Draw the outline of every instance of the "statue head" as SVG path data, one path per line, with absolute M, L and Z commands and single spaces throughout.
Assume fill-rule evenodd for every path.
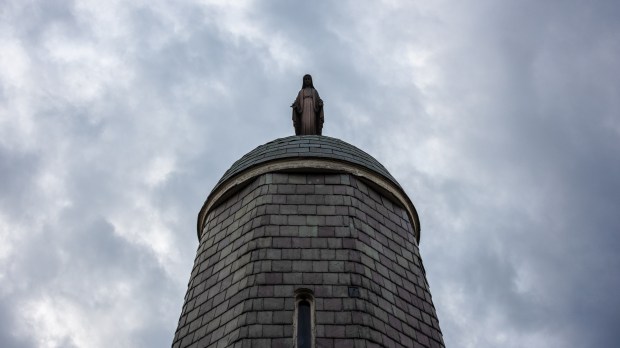
M 304 74 L 302 88 L 310 87 L 314 88 L 311 75 L 307 74 L 305 76 Z

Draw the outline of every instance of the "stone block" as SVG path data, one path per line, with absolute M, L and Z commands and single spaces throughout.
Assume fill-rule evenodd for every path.
M 318 236 L 321 237 L 331 237 L 335 236 L 335 227 L 329 226 L 319 226 L 318 229 Z
M 302 276 L 302 282 L 305 284 L 321 284 L 323 283 L 322 276 L 324 276 L 320 273 L 303 273 Z
M 328 246 L 327 239 L 325 238 L 312 238 L 311 241 L 311 247 L 313 248 L 317 248 L 321 249 L 329 247 Z
M 293 261 L 292 264 L 292 270 L 295 272 L 311 272 L 313 269 L 312 265 L 313 261 L 300 260 L 298 261 Z
M 305 215 L 313 215 L 317 214 L 317 209 L 316 205 L 305 204 L 303 205 L 299 205 L 298 208 L 298 214 Z
M 264 309 L 267 310 L 276 311 L 283 310 L 284 308 L 284 298 L 265 298 L 263 304 Z
M 345 333 L 346 327 L 345 325 L 325 325 L 325 336 L 328 337 L 332 337 L 337 338 L 345 337 Z

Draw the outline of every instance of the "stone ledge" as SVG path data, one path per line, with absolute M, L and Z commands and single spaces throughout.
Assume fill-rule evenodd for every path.
M 199 240 L 207 219 L 209 212 L 221 202 L 245 187 L 252 179 L 263 174 L 287 171 L 307 171 L 312 170 L 318 172 L 347 173 L 363 179 L 373 187 L 392 199 L 396 203 L 404 208 L 413 226 L 414 236 L 418 244 L 420 239 L 420 227 L 418 214 L 410 199 L 398 184 L 373 170 L 353 163 L 330 159 L 312 158 L 283 158 L 276 161 L 271 161 L 252 166 L 239 172 L 218 184 L 208 197 L 198 215 L 197 232 Z M 300 197 L 307 196 L 301 193 Z M 334 202 L 325 202 L 326 205 Z M 287 202 L 293 204 L 296 202 Z
M 384 166 L 371 156 L 365 152 L 350 144 L 338 139 L 325 136 L 310 135 L 308 136 L 293 136 L 277 139 L 260 146 L 249 152 L 231 166 L 215 186 L 213 192 L 223 183 L 238 173 L 258 164 L 282 158 L 289 158 L 293 157 L 304 158 L 308 158 L 319 157 L 354 163 L 372 170 L 385 177 L 400 187 L 398 183 L 391 175 Z

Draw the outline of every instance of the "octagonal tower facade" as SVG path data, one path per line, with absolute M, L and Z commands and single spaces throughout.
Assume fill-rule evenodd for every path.
M 172 347 L 339 347 L 444 347 L 443 340 L 418 247 L 420 236 L 419 218 L 414 206 L 399 184 L 380 163 L 368 154 L 341 140 L 324 136 L 308 135 L 278 139 L 258 147 L 233 164 L 209 195 L 198 216 L 198 238 L 200 242 Z

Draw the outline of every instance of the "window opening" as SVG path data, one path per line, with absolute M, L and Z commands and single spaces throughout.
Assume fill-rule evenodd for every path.
M 311 289 L 299 289 L 295 291 L 296 297 L 295 335 L 296 348 L 314 348 L 314 325 L 313 321 L 314 317 L 314 300 Z
M 310 303 L 305 300 L 298 302 L 298 313 L 297 340 L 297 348 L 311 348 L 311 310 Z

